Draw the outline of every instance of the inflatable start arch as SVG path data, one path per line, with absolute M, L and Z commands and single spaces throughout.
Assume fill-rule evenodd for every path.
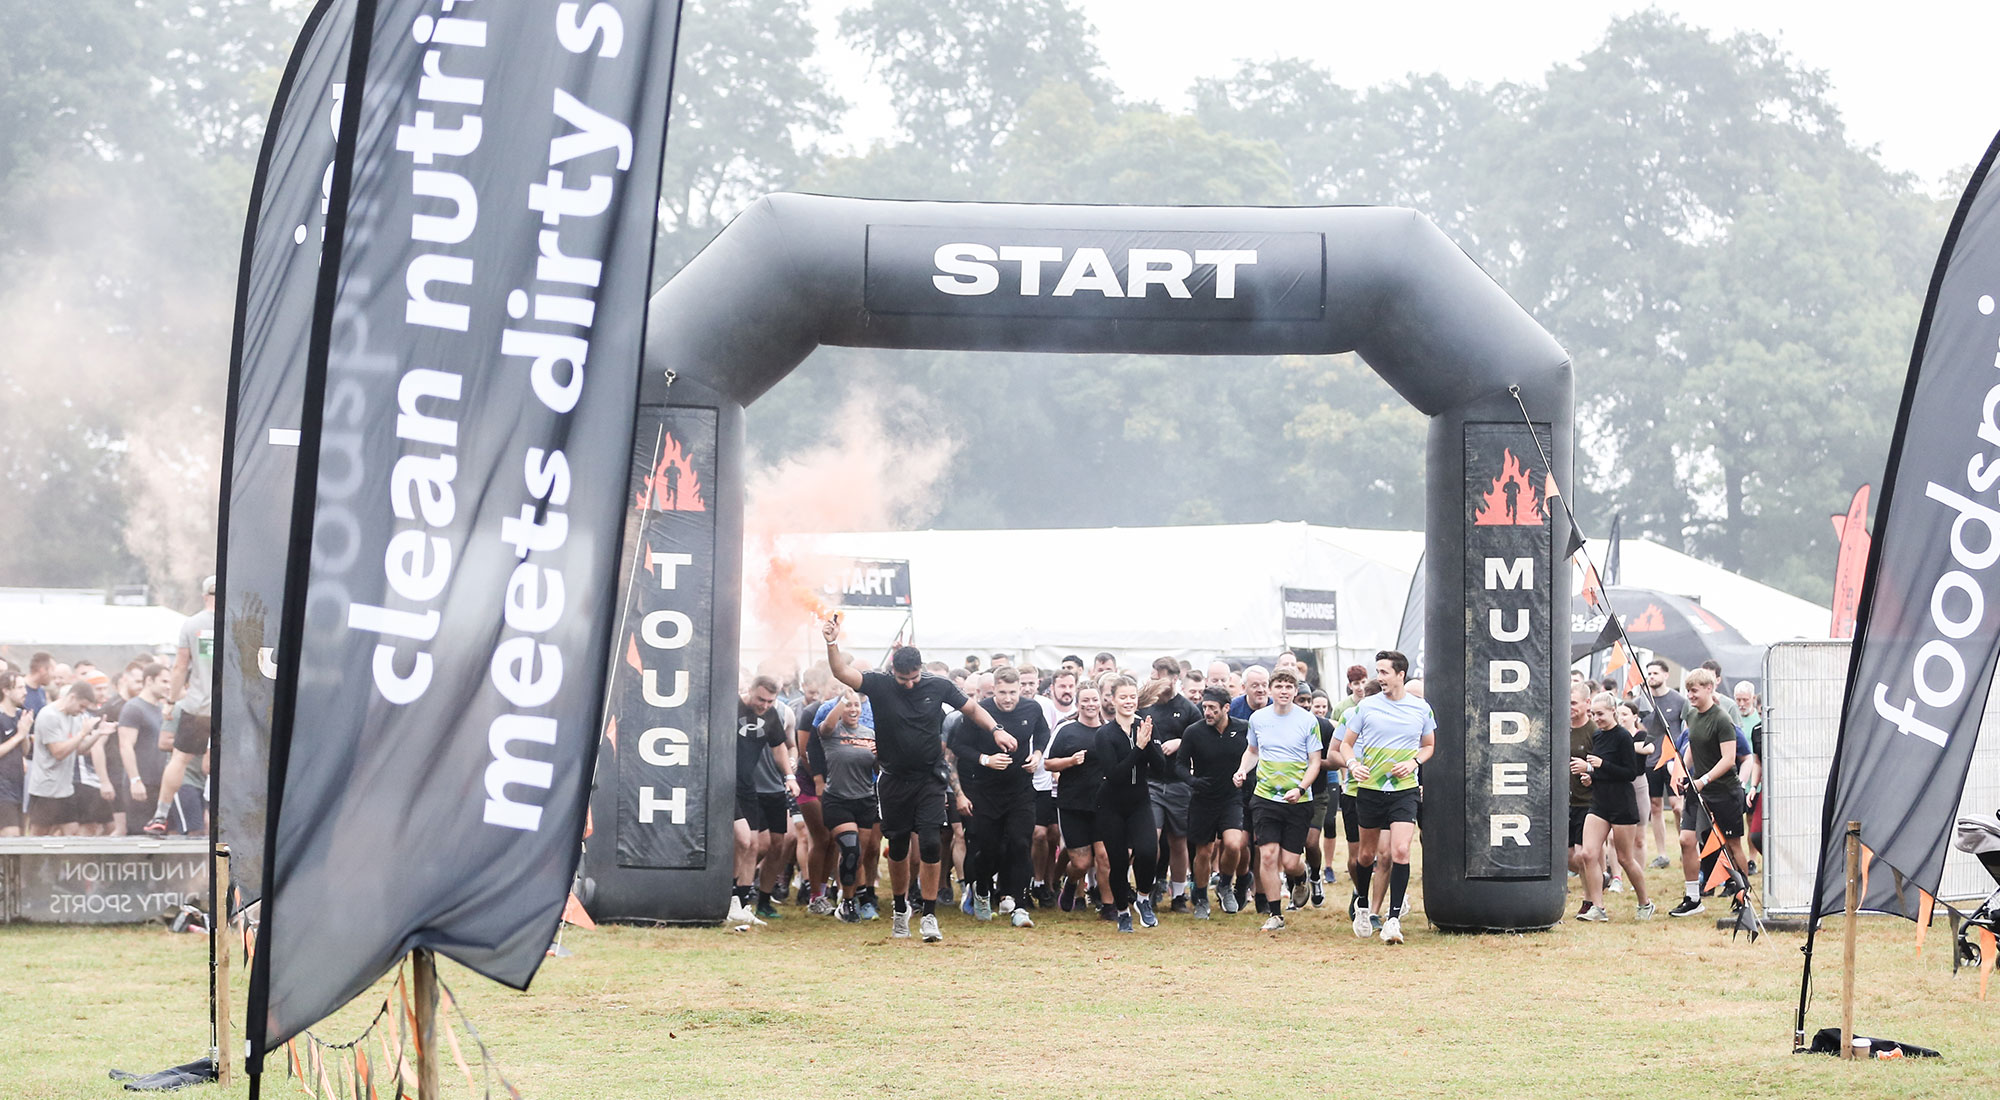
M 884 348 L 1223 355 L 1360 353 L 1428 422 L 1426 688 L 1439 723 L 1437 754 L 1424 770 L 1423 881 L 1427 917 L 1448 930 L 1535 929 L 1558 922 L 1565 903 L 1567 731 L 1568 583 L 1543 454 L 1569 482 L 1573 394 L 1569 360 L 1553 339 L 1420 213 L 1394 208 L 1171 208 L 896 202 L 780 194 L 756 202 L 653 298 L 624 546 L 626 571 L 602 754 L 583 869 L 596 919 L 716 923 L 725 913 L 730 890 L 744 466 L 744 409 L 822 344 Z

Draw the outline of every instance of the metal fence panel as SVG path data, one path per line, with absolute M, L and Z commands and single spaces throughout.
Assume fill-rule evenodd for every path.
M 1764 681 L 1764 818 L 1762 875 L 1766 910 L 1775 915 L 1802 915 L 1810 910 L 1820 842 L 1820 827 L 1826 784 L 1839 727 L 1841 698 L 1845 685 L 1850 645 L 1849 641 L 1779 642 L 1767 651 Z M 2000 679 L 1984 708 L 1978 742 L 1958 812 L 1964 816 L 1987 815 L 2000 809 L 2000 734 Z M 1945 901 L 1980 900 L 1992 893 L 1996 883 L 1974 857 L 1954 849 L 1948 855 L 1938 896 Z

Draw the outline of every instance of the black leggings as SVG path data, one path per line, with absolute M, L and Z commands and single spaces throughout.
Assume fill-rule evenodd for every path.
M 976 795 L 968 838 L 970 845 L 967 872 L 972 882 L 984 887 L 991 878 L 998 877 L 996 898 L 1006 896 L 1024 899 L 1033 872 L 1032 843 L 1034 824 L 1034 800 L 1030 792 L 1002 794 L 980 793 Z
M 1143 798 L 1130 809 L 1102 803 L 1097 808 L 1095 818 L 1096 838 L 1105 845 L 1108 858 L 1110 878 L 1116 906 L 1121 909 L 1131 905 L 1138 895 L 1151 893 L 1155 884 L 1159 839 L 1154 824 L 1150 800 Z M 1133 881 L 1128 883 L 1128 868 Z

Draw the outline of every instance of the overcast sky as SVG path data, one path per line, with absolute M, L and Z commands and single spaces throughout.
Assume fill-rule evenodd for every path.
M 1343 84 L 1360 87 L 1398 80 L 1409 72 L 1440 72 L 1457 82 L 1537 81 L 1553 63 L 1572 61 L 1596 43 L 1613 17 L 1648 5 L 1597 0 L 1538 0 L 1504 5 L 1486 0 L 1397 0 L 1364 4 L 1346 0 L 1077 0 L 1098 29 L 1098 43 L 1111 77 L 1128 95 L 1185 110 L 1185 90 L 1196 77 L 1228 73 L 1237 59 L 1303 56 L 1329 67 Z M 1829 73 L 1834 97 L 1857 143 L 1877 145 L 1889 167 L 1917 173 L 1927 182 L 1976 163 L 2000 126 L 2000 0 L 1907 0 L 1847 7 L 1822 0 L 1672 0 L 1656 5 L 1723 36 L 1744 29 L 1773 37 L 1803 65 Z M 884 95 L 856 56 L 843 50 L 832 33 L 833 17 L 852 0 L 808 0 L 821 25 L 825 65 L 854 109 L 843 137 L 860 144 L 888 135 L 893 121 Z

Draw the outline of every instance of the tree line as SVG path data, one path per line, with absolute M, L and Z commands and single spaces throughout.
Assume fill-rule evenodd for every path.
M 1588 534 L 1602 535 L 1614 511 L 1639 532 L 1812 599 L 1827 598 L 1834 554 L 1830 515 L 1861 482 L 1879 480 L 1921 303 L 1951 201 L 1853 142 L 1831 102 L 1827 80 L 1755 34 L 1721 38 L 1653 10 L 1611 21 L 1598 45 L 1531 82 L 1479 85 L 1427 74 L 1364 89 L 1307 60 L 1258 61 L 1194 83 L 1189 111 L 1128 98 L 1107 74 L 1088 22 L 1070 0 L 862 0 L 841 15 L 836 33 L 867 56 L 896 107 L 896 137 L 857 153 L 832 150 L 845 105 L 800 7 L 755 0 L 689 0 L 684 17 L 654 279 L 663 283 L 756 196 L 782 188 L 878 197 L 1143 204 L 1398 204 L 1429 216 L 1571 351 L 1578 385 L 1578 503 Z M 184 597 L 210 560 L 236 250 L 261 123 L 304 6 L 210 0 L 199 17 L 164 6 L 81 0 L 0 16 L 0 320 L 17 339 L 0 377 L 14 431 L 0 434 L 0 471 L 18 536 L 0 544 L 0 584 L 102 584 L 149 577 L 160 591 Z M 932 523 L 954 527 L 1302 521 L 1358 526 L 1421 526 L 1424 422 L 1354 356 L 1207 359 L 822 350 L 750 410 L 753 460 L 773 464 L 815 445 L 833 413 L 856 391 L 886 394 L 885 424 L 921 419 L 957 444 Z

